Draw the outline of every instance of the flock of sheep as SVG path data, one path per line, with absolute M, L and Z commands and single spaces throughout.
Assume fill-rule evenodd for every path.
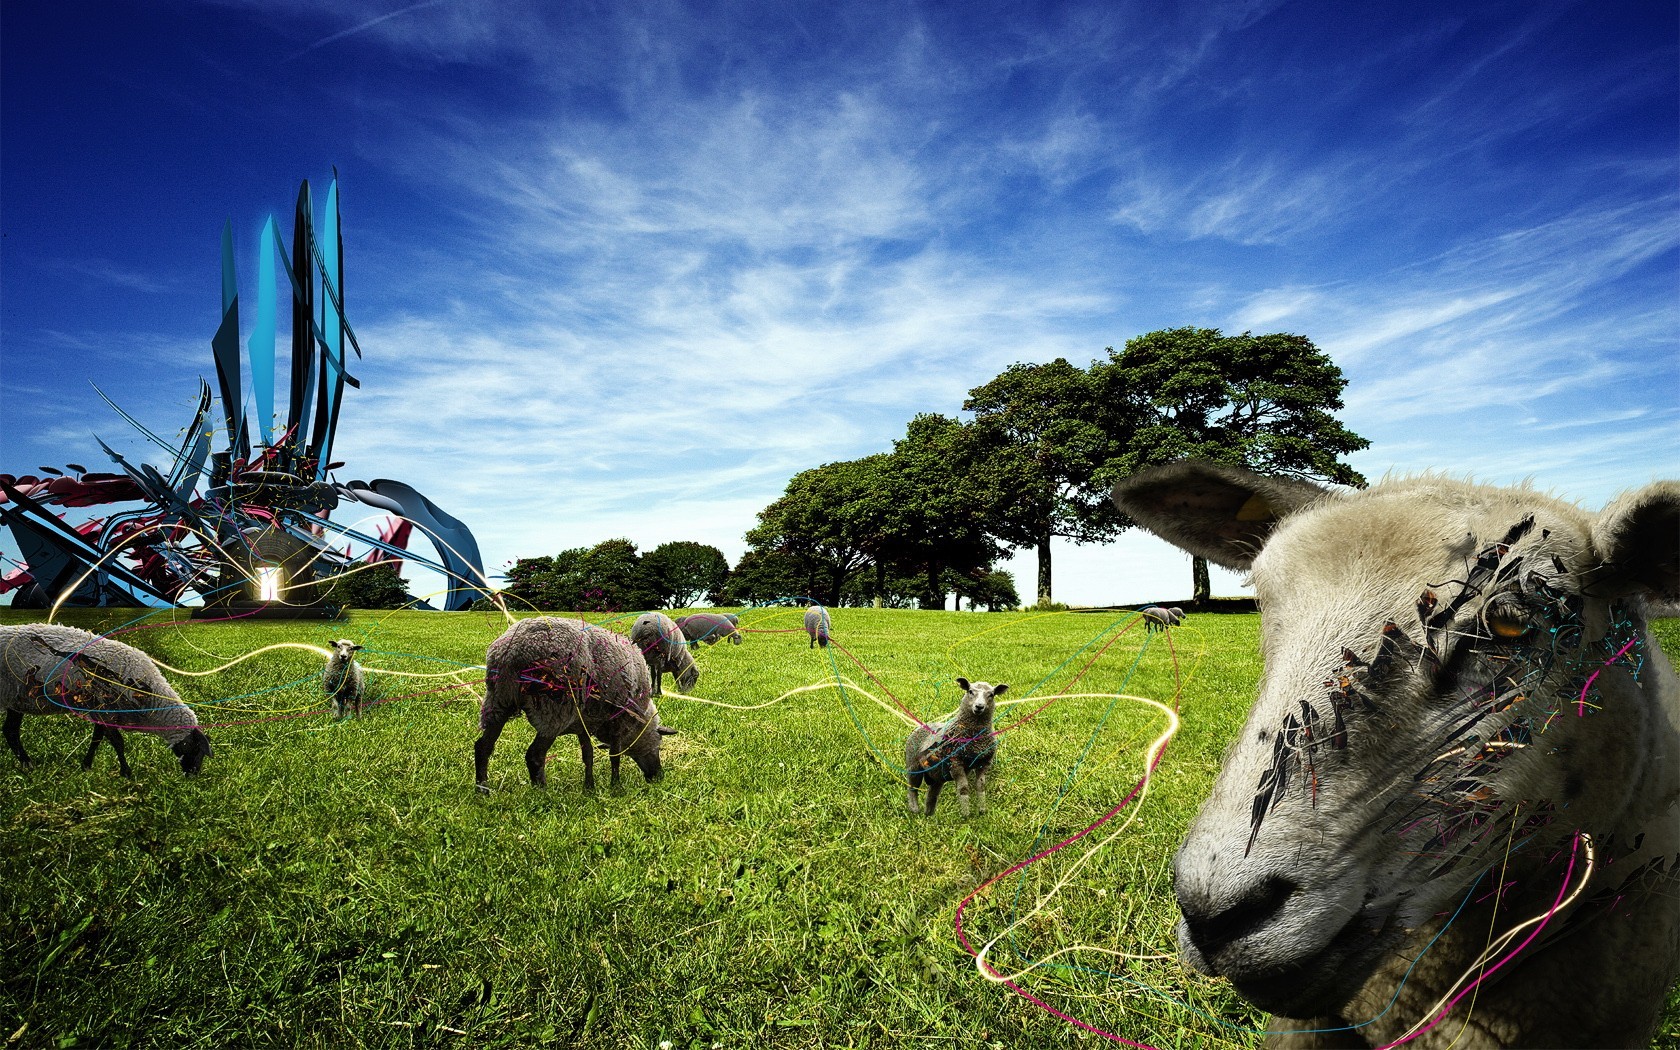
M 661 696 L 663 678 L 668 672 L 679 690 L 693 690 L 700 673 L 692 651 L 700 644 L 743 643 L 738 615 L 704 612 L 674 619 L 657 611 L 637 617 L 628 636 L 580 620 L 539 616 L 517 621 L 487 649 L 485 694 L 474 752 L 477 789 L 488 792 L 488 762 L 505 723 L 522 712 L 537 732 L 525 758 L 532 785 L 546 786 L 545 758 L 557 736 L 578 738 L 586 788 L 593 788 L 594 741 L 607 748 L 613 787 L 620 784 L 620 759 L 628 755 L 649 782 L 661 776 L 660 742 L 676 731 L 662 724 L 652 697 Z M 122 730 L 153 732 L 170 745 L 188 776 L 197 773 L 212 749 L 191 708 L 182 701 L 147 654 L 123 643 L 66 625 L 32 624 L 0 627 L 0 700 L 6 743 L 26 769 L 31 761 L 19 734 L 23 715 L 72 714 L 91 722 L 94 734 L 82 768 L 90 768 L 101 740 L 110 741 L 124 776 L 131 776 L 123 745 Z M 966 696 L 950 720 L 918 727 L 907 740 L 905 765 L 911 814 L 920 813 L 919 790 L 924 780 L 929 785 L 926 814 L 933 814 L 943 784 L 956 782 L 964 817 L 970 814 L 970 793 L 977 797 L 979 814 L 985 814 L 985 779 L 998 749 L 992 721 L 996 700 L 1009 686 L 957 679 Z M 321 684 L 334 718 L 357 717 L 368 703 L 366 673 L 355 659 L 362 646 L 349 639 L 333 640 Z M 832 621 L 828 609 L 812 604 L 803 617 L 810 648 L 830 645 Z M 1142 614 L 1152 628 L 1177 624 L 1181 611 L 1150 608 Z

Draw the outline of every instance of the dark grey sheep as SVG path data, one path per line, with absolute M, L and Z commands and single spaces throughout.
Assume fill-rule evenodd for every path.
M 346 715 L 357 716 L 366 705 L 365 672 L 355 660 L 354 653 L 363 650 L 362 646 L 347 638 L 331 641 L 332 651 L 323 675 L 323 686 L 335 717 L 342 720 Z
M 825 648 L 829 645 L 831 624 L 828 610 L 820 605 L 813 605 L 807 608 L 804 618 L 804 629 L 810 639 L 809 649 L 820 645 Z
M 109 740 L 118 758 L 121 775 L 131 777 L 121 730 L 155 732 L 175 753 L 185 774 L 197 774 L 212 750 L 191 708 L 182 702 L 148 655 L 132 647 L 66 625 L 32 624 L 0 627 L 0 709 L 5 712 L 3 734 L 10 749 L 26 769 L 32 763 L 20 740 L 22 715 L 72 714 L 92 722 L 93 738 L 81 765 L 91 768 L 101 740 Z
M 608 748 L 614 787 L 620 785 L 620 759 L 628 753 L 649 782 L 661 777 L 660 744 L 663 736 L 676 732 L 661 725 L 652 697 L 648 664 L 627 637 L 572 618 L 534 617 L 517 622 L 488 648 L 486 663 L 486 694 L 481 709 L 481 735 L 474 746 L 478 789 L 488 791 L 487 771 L 491 753 L 506 721 L 523 711 L 538 735 L 525 754 L 532 785 L 545 787 L 544 759 L 558 734 L 577 735 L 585 770 L 584 787 L 594 788 L 592 736 Z
M 742 636 L 738 628 L 738 617 L 732 614 L 699 613 L 677 618 L 676 622 L 688 642 L 689 647 L 694 648 L 700 641 L 712 646 L 726 636 L 732 644 L 742 644 Z
M 1138 610 L 1145 621 L 1149 631 L 1153 632 L 1177 626 L 1183 621 L 1185 615 L 1181 607 L 1163 607 L 1151 605 Z
M 946 782 L 956 781 L 963 817 L 970 815 L 969 795 L 971 788 L 977 794 L 978 814 L 986 814 L 985 779 L 996 755 L 998 744 L 993 728 L 996 698 L 1008 689 L 1008 684 L 971 683 L 960 677 L 955 680 L 966 693 L 955 716 L 948 721 L 919 727 L 910 736 L 906 745 L 906 766 L 908 777 L 908 809 L 913 814 L 920 813 L 919 790 L 925 779 L 929 787 L 926 814 L 933 815 L 941 789 Z
M 642 653 L 647 663 L 652 681 L 652 695 L 662 695 L 662 680 L 664 673 L 670 671 L 679 689 L 685 691 L 693 689 L 699 677 L 699 669 L 687 646 L 687 640 L 678 626 L 670 617 L 658 612 L 648 612 L 637 618 L 630 631 L 630 640 Z

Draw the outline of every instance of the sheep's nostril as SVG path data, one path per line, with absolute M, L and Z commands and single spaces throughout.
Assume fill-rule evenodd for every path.
M 1235 903 L 1220 910 L 1215 910 L 1201 902 L 1180 894 L 1179 903 L 1190 938 L 1205 957 L 1211 957 L 1224 947 L 1264 927 L 1300 888 L 1293 880 L 1274 876 L 1255 886 Z

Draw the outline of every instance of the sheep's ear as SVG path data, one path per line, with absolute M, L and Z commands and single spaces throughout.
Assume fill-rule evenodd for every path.
M 1608 575 L 1604 583 L 1628 592 L 1643 591 L 1669 601 L 1680 600 L 1680 481 L 1661 481 L 1618 496 L 1595 520 L 1590 537 Z
M 1008 683 L 1000 683 L 993 688 L 993 694 L 994 698 L 1001 695 L 1009 689 Z
M 657 729 L 657 733 L 663 736 L 678 735 L 678 731 L 673 728 L 661 725 Z
M 959 687 L 966 692 L 970 690 L 970 683 L 965 677 L 957 677 L 955 680 Z
M 1285 478 L 1264 476 L 1244 469 L 1195 460 L 1185 460 L 1146 470 L 1119 482 L 1112 493 L 1116 506 L 1140 525 L 1178 547 L 1229 569 L 1247 569 L 1279 519 L 1329 495 L 1329 491 L 1311 483 Z

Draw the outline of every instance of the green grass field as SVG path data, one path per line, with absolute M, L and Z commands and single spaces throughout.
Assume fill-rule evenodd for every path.
M 798 610 L 746 610 L 747 644 L 701 648 L 698 696 L 753 711 L 666 697 L 665 780 L 652 786 L 626 761 L 624 790 L 585 793 L 572 739 L 555 744 L 546 792 L 529 787 L 522 761 L 530 726 L 511 722 L 492 761 L 490 795 L 472 790 L 480 661 L 506 621 L 492 614 L 357 613 L 348 623 L 150 624 L 120 637 L 179 669 L 203 672 L 273 643 L 358 638 L 365 667 L 434 677 L 371 676 L 381 702 L 357 720 L 334 723 L 322 707 L 317 654 L 273 649 L 213 675 L 171 678 L 209 729 L 216 753 L 190 781 L 158 741 L 129 734 L 133 781 L 121 779 L 108 749 L 90 773 L 79 768 L 88 728 L 72 718 L 30 718 L 23 729 L 36 769 L 0 757 L 0 1045 L 151 1046 L 1051 1047 L 1095 1039 L 978 972 L 953 929 L 960 901 L 966 936 L 1005 972 L 1041 964 L 1018 980 L 1023 991 L 1094 1028 L 1160 1047 L 1254 1046 L 1260 1017 L 1227 989 L 1174 962 L 1169 859 L 1254 695 L 1258 617 L 1195 616 L 1171 637 L 1119 630 L 1120 613 L 978 614 L 835 610 L 835 638 L 852 654 L 808 649 Z M 952 789 L 932 820 L 908 816 L 900 767 L 908 723 L 854 689 L 833 689 L 836 673 L 931 720 L 956 703 L 955 675 L 1012 683 L 1009 705 L 986 817 L 963 821 Z M 1179 706 L 1183 721 L 1143 800 L 1070 847 L 992 883 L 1002 872 L 1099 820 L 1131 792 L 1168 717 L 1117 692 Z M 85 609 L 63 619 L 102 632 L 132 616 Z M 1663 621 L 1665 648 L 1680 650 L 1680 621 Z

